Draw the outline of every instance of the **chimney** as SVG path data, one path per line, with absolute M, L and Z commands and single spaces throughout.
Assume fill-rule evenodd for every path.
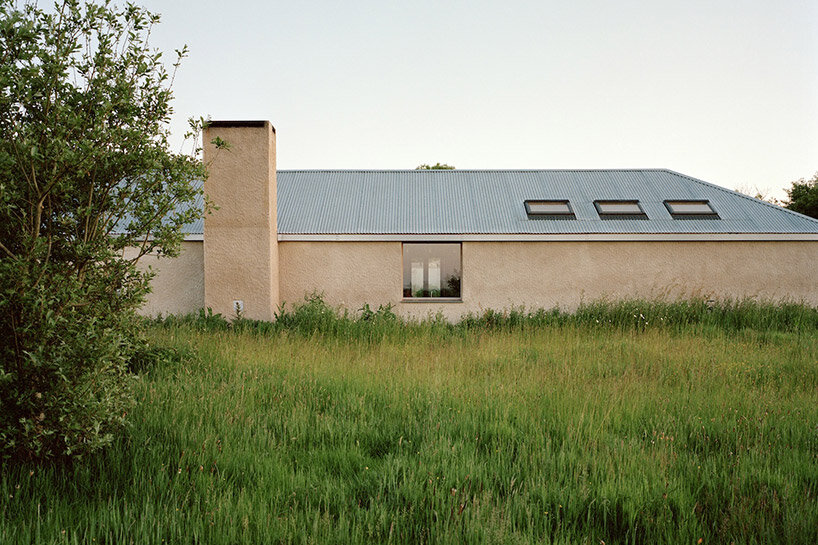
M 204 161 L 210 173 L 204 184 L 204 192 L 218 208 L 204 219 L 204 246 L 205 306 L 228 318 L 236 317 L 237 313 L 246 318 L 271 321 L 279 300 L 278 279 L 277 215 L 275 130 L 269 121 L 214 121 L 204 130 Z M 211 142 L 217 137 L 228 143 L 230 149 L 218 149 Z

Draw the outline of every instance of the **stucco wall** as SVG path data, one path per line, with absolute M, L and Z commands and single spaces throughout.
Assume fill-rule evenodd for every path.
M 374 304 L 399 303 L 402 295 L 402 251 L 400 243 L 390 242 L 279 242 L 279 284 L 280 301 L 289 305 L 303 302 L 304 296 L 314 293 L 323 294 L 328 302 L 334 306 L 340 305 L 352 310 L 359 310 L 365 303 Z
M 244 306 L 243 316 L 254 319 L 271 320 L 278 302 L 277 209 L 275 146 L 275 132 L 269 122 L 212 122 L 205 132 L 204 160 L 208 165 L 209 175 L 204 184 L 204 191 L 218 208 L 204 218 L 205 258 L 205 305 L 226 316 L 235 316 L 233 301 L 242 301 Z M 217 136 L 230 144 L 230 150 L 218 150 L 212 142 Z
M 175 314 L 184 314 L 195 312 L 204 307 L 204 285 L 203 242 L 185 241 L 182 245 L 181 252 L 178 258 L 160 258 L 154 255 L 143 256 L 138 263 L 138 267 L 144 270 L 151 267 L 156 274 L 151 284 L 153 290 L 148 296 L 147 301 L 140 310 L 141 314 L 148 316 Z M 124 254 L 126 258 L 135 255 L 135 250 L 129 248 Z
M 818 306 L 818 242 L 463 242 L 462 303 L 428 303 L 402 302 L 402 250 L 399 242 L 279 242 L 281 300 L 290 303 L 302 301 L 305 294 L 316 292 L 323 293 L 327 302 L 357 311 L 365 302 L 373 306 L 391 302 L 400 315 L 422 317 L 441 312 L 454 321 L 467 312 L 515 307 L 575 309 L 583 300 L 642 298 L 669 300 L 694 297 L 721 299 L 750 297 L 760 300 L 795 300 Z

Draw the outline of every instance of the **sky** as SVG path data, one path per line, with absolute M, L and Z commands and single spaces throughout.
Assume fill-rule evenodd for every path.
M 214 120 L 269 120 L 276 127 L 278 169 L 411 169 L 422 163 L 444 162 L 463 169 L 668 168 L 726 187 L 782 198 L 791 181 L 812 176 L 818 169 L 818 3 L 814 0 L 701 0 L 426 1 L 277 1 L 144 0 L 140 3 L 162 14 L 162 22 L 152 33 L 152 45 L 169 53 L 186 44 L 190 51 L 174 82 L 174 143 L 180 143 L 189 117 L 207 116 Z

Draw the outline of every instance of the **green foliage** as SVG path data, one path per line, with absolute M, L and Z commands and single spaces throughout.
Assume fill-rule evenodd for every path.
M 64 0 L 47 11 L 35 3 L 0 0 L 0 275 L 0 458 L 43 459 L 87 454 L 108 443 L 123 424 L 131 401 L 126 363 L 140 343 L 133 315 L 148 289 L 149 275 L 136 269 L 136 261 L 147 253 L 176 256 L 181 240 L 180 227 L 202 213 L 188 205 L 198 196 L 191 182 L 204 177 L 205 169 L 197 157 L 167 151 L 172 76 L 163 65 L 161 54 L 149 47 L 148 38 L 159 17 L 137 6 Z M 181 50 L 174 69 L 185 54 Z
M 311 299 L 297 322 L 306 329 L 246 330 L 205 314 L 206 331 L 194 321 L 164 320 L 150 331 L 157 344 L 180 355 L 159 360 L 134 386 L 140 400 L 132 427 L 99 457 L 68 467 L 16 467 L 0 472 L 0 543 L 200 543 L 215 544 L 264 543 L 652 543 L 814 543 L 818 537 L 815 458 L 818 448 L 818 332 L 814 329 L 794 331 L 759 318 L 775 311 L 747 306 L 722 312 L 746 316 L 715 320 L 713 328 L 701 330 L 706 311 L 695 304 L 663 309 L 679 326 L 654 326 L 652 310 L 639 303 L 589 307 L 581 319 L 550 311 L 541 313 L 537 327 L 524 326 L 525 313 L 493 313 L 496 326 L 446 331 L 429 321 L 372 342 L 313 332 L 310 321 L 334 328 L 319 300 Z M 355 328 L 372 321 L 364 311 L 347 319 Z M 755 322 L 760 328 L 732 329 Z
M 53 278 L 35 285 L 30 277 L 20 277 L 21 270 L 12 260 L 4 259 L 0 261 L 0 278 L 3 290 L 0 294 L 0 308 L 10 323 L 3 324 L 2 357 L 0 369 L 0 457 L 26 459 L 62 456 L 82 456 L 110 443 L 114 431 L 122 426 L 131 406 L 130 381 L 125 368 L 127 354 L 138 345 L 138 338 L 128 314 L 111 309 L 110 302 L 95 293 L 96 283 L 65 276 L 58 285 Z
M 226 331 L 231 327 L 231 323 L 220 314 L 214 314 L 211 308 L 205 309 L 200 309 L 198 313 L 185 315 L 181 316 L 171 315 L 164 316 L 160 315 L 151 320 L 144 319 L 156 325 L 162 325 L 166 327 L 183 327 L 197 330 L 198 331 Z
M 274 322 L 262 322 L 243 319 L 234 321 L 233 328 L 242 331 L 251 331 L 262 334 L 277 334 L 284 331 L 308 337 L 315 336 L 330 336 L 357 340 L 365 343 L 379 340 L 385 336 L 398 336 L 408 334 L 404 329 L 406 324 L 395 315 L 391 305 L 381 306 L 374 310 L 366 303 L 357 313 L 351 313 L 346 309 L 334 309 L 325 302 L 320 294 L 315 293 L 306 296 L 303 302 L 295 305 L 289 310 L 285 304 L 279 308 Z
M 146 375 L 159 366 L 179 365 L 188 360 L 194 360 L 196 357 L 194 352 L 187 348 L 182 348 L 171 346 L 143 343 L 138 348 L 131 353 L 127 363 L 128 370 L 135 375 Z
M 442 164 L 438 162 L 434 165 L 422 164 L 416 167 L 415 170 L 454 170 L 456 167 L 446 164 Z
M 166 327 L 185 327 L 200 331 L 220 331 L 235 330 L 264 335 L 276 335 L 284 332 L 310 337 L 319 336 L 366 342 L 388 339 L 406 339 L 417 335 L 443 338 L 460 337 L 471 332 L 481 333 L 489 331 L 534 331 L 563 326 L 581 327 L 596 330 L 612 329 L 638 332 L 663 331 L 728 334 L 750 331 L 801 333 L 818 331 L 818 309 L 797 303 L 762 303 L 751 300 L 717 302 L 701 300 L 671 302 L 639 301 L 600 302 L 582 304 L 576 311 L 516 308 L 500 311 L 488 309 L 479 314 L 469 314 L 457 323 L 448 322 L 440 314 L 421 320 L 404 319 L 396 315 L 390 304 L 373 311 L 367 303 L 356 313 L 328 305 L 320 294 L 315 293 L 305 297 L 304 301 L 291 306 L 281 305 L 273 322 L 248 320 L 243 318 L 230 322 L 209 310 L 181 317 L 169 316 L 153 320 L 154 324 Z
M 792 183 L 791 188 L 786 191 L 788 199 L 785 205 L 790 210 L 818 219 L 818 172 L 809 180 L 801 179 Z

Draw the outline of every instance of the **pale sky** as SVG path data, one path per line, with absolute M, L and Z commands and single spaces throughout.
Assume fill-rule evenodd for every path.
M 213 120 L 262 119 L 271 121 L 277 130 L 278 169 L 401 169 L 440 161 L 465 169 L 538 168 L 668 168 L 733 189 L 756 189 L 781 198 L 785 185 L 818 171 L 818 3 L 814 0 L 559 1 L 277 1 L 143 0 L 143 4 L 163 15 L 163 22 L 154 31 L 152 45 L 169 52 L 187 43 L 191 51 L 176 78 L 174 135 L 181 138 L 189 116 L 210 116 Z

